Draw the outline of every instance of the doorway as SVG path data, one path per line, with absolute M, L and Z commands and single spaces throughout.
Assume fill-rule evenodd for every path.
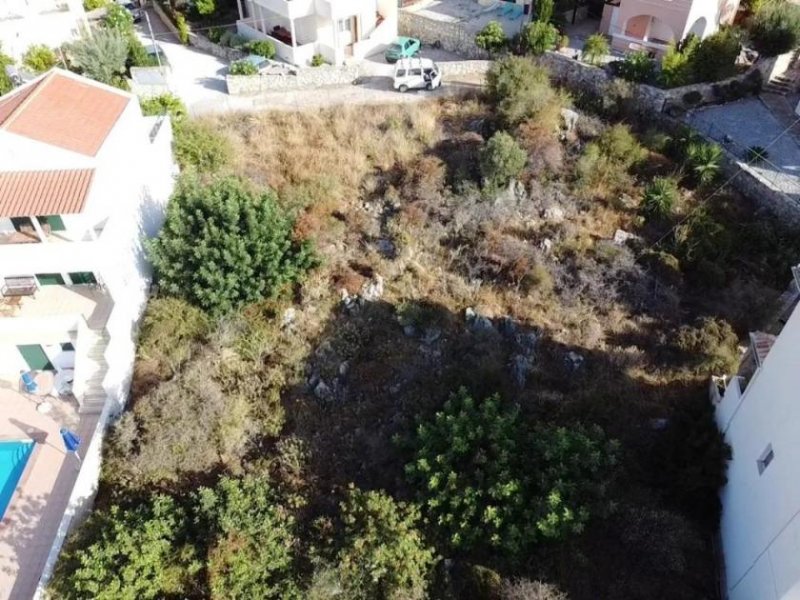
M 55 371 L 55 368 L 49 359 L 44 349 L 41 345 L 36 344 L 32 345 L 18 345 L 17 349 L 30 370 L 35 371 Z

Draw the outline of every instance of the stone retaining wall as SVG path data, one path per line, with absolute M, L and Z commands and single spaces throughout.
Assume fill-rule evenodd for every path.
M 188 45 L 192 46 L 209 53 L 213 55 L 231 62 L 238 60 L 244 57 L 247 54 L 238 49 L 226 47 L 212 42 L 207 38 L 194 32 L 189 32 L 188 39 Z M 158 2 L 155 1 L 150 3 L 158 17 L 162 22 L 174 35 L 180 39 L 179 33 L 177 27 Z
M 353 83 L 359 76 L 358 66 L 350 66 L 336 67 L 328 65 L 298 69 L 297 75 L 287 75 L 283 76 L 271 75 L 238 76 L 232 75 L 225 76 L 229 95 L 253 95 L 273 91 L 307 89 L 348 84 Z
M 439 45 L 445 50 L 458 53 L 467 58 L 478 59 L 487 59 L 489 54 L 475 46 L 474 40 L 475 34 L 464 27 L 461 23 L 440 21 L 401 9 L 399 13 L 398 31 L 399 35 L 415 37 L 419 39 L 426 45 Z
M 439 62 L 442 72 L 443 80 L 447 80 L 453 76 L 457 76 L 462 75 L 487 73 L 493 61 L 488 60 L 468 60 L 466 61 L 455 61 Z

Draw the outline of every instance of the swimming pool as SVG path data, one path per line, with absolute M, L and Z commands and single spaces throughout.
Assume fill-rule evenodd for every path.
M 8 506 L 34 447 L 34 441 L 28 440 L 24 441 L 0 441 L 0 519 L 2 519 Z

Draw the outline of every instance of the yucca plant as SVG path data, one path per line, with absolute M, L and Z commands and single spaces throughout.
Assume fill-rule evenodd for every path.
M 722 158 L 722 149 L 716 144 L 704 142 L 693 142 L 688 145 L 686 151 L 686 166 L 697 183 L 704 185 L 711 183 L 718 175 L 720 171 Z
M 762 146 L 755 145 L 748 148 L 747 154 L 747 158 L 748 162 L 759 163 L 767 160 L 769 155 L 768 151 Z

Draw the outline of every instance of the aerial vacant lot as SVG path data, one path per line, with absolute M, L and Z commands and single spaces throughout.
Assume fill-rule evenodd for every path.
M 397 106 L 347 106 L 315 112 L 244 113 L 178 123 L 176 151 L 185 172 L 161 238 L 152 248 L 160 288 L 144 319 L 132 403 L 110 436 L 97 510 L 68 546 L 53 585 L 59 597 L 370 598 L 642 598 L 700 599 L 716 597 L 712 545 L 727 454 L 707 403 L 708 376 L 737 371 L 741 336 L 768 323 L 798 251 L 798 240 L 719 183 L 716 151 L 685 132 L 660 133 L 638 123 L 622 97 L 570 98 L 527 59 L 511 58 L 494 66 L 486 95 Z

